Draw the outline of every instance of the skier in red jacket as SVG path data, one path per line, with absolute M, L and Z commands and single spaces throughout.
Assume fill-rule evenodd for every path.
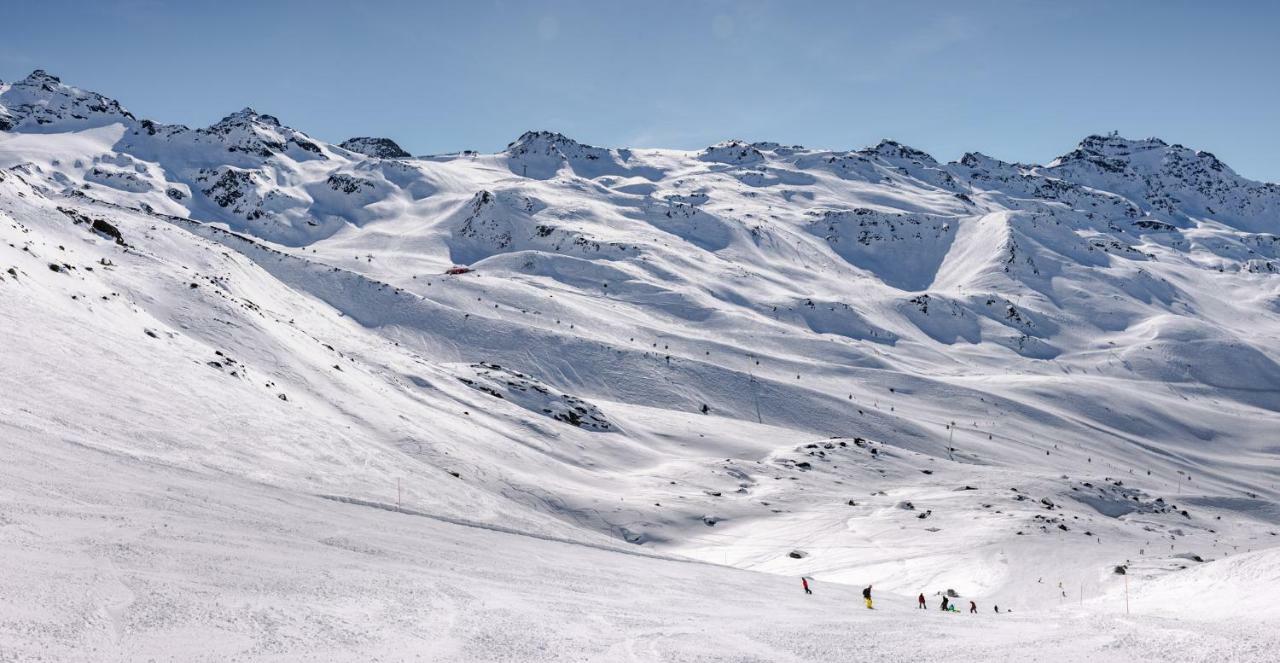
M 927 609 L 925 596 L 922 592 L 918 598 L 918 605 L 919 609 Z
M 808 595 L 813 593 L 809 586 L 807 577 L 802 577 L 802 585 L 805 593 Z

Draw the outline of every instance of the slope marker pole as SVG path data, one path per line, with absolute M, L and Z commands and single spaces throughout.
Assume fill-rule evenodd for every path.
M 758 423 L 762 423 L 762 420 L 759 403 L 757 382 L 754 378 L 753 372 L 749 370 L 749 381 L 752 387 L 753 399 Z
M 1125 588 L 1126 610 L 1126 615 L 1130 615 L 1129 598 L 1129 583 L 1127 573 L 1125 576 Z

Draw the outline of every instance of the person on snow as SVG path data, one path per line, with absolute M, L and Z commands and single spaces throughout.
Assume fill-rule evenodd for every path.
M 918 598 L 918 605 L 919 609 L 926 609 L 926 601 L 925 597 L 923 593 L 921 593 Z
M 810 595 L 813 593 L 809 586 L 807 577 L 802 577 L 802 584 L 805 594 Z
M 971 600 L 970 603 L 970 614 L 975 614 L 978 612 L 976 607 L 976 603 L 975 602 Z
M 946 595 L 942 595 L 941 610 L 946 612 L 948 609 L 948 598 Z
M 873 609 L 873 603 L 871 595 L 872 586 L 868 585 L 867 587 L 863 589 L 862 594 L 865 600 L 866 607 L 869 609 Z
M 994 607 L 995 614 L 996 612 L 997 614 L 1000 612 L 997 604 Z

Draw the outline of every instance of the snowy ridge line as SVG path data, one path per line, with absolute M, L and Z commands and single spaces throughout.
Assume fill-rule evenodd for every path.
M 459 526 L 530 538 L 580 547 L 587 547 L 603 551 L 672 562 L 712 566 L 722 566 L 714 563 L 689 558 L 670 556 L 609 546 L 520 530 L 512 528 L 419 511 L 385 503 L 338 495 L 324 494 L 315 494 L 316 497 L 347 504 L 368 507 L 417 517 L 421 517 Z

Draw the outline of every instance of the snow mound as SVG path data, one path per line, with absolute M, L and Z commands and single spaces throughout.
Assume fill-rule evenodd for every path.
M 1143 613 L 1199 621 L 1233 619 L 1268 622 L 1274 620 L 1273 611 L 1276 591 L 1280 586 L 1280 548 L 1272 548 L 1194 564 L 1189 568 L 1150 579 L 1137 579 L 1129 583 L 1131 610 Z

